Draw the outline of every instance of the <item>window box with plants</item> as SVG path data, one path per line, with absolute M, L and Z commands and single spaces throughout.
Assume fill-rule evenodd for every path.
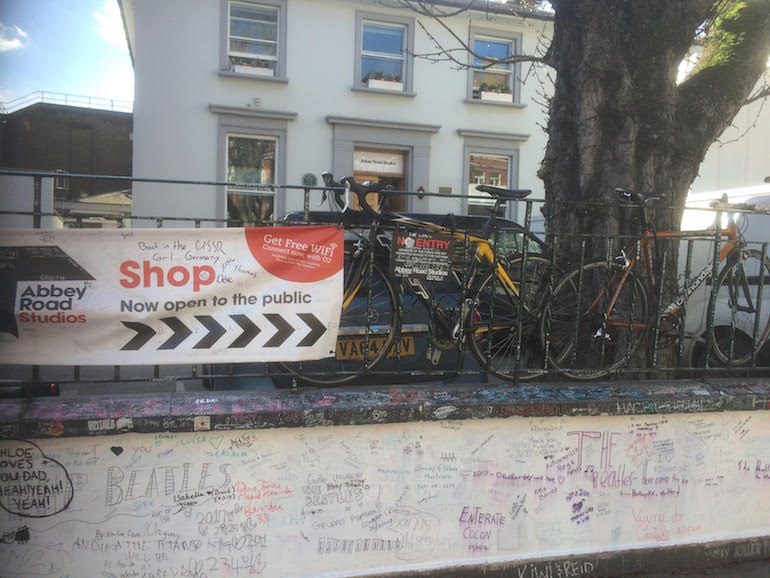
M 231 62 L 231 70 L 236 73 L 253 75 L 258 76 L 274 76 L 274 69 L 269 67 L 269 63 L 265 61 L 252 60 L 248 59 L 233 59 Z
M 369 72 L 365 78 L 365 82 L 369 88 L 393 91 L 403 91 L 404 86 L 400 76 L 394 75 L 388 75 L 377 72 Z
M 474 92 L 478 94 L 480 99 L 486 101 L 512 103 L 513 101 L 513 95 L 509 86 L 504 85 L 504 84 L 490 85 L 482 83 L 479 87 L 474 87 Z

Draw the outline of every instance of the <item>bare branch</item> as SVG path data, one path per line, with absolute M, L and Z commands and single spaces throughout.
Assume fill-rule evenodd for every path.
M 759 122 L 764 107 L 767 101 L 763 100 L 755 114 L 754 119 L 751 125 L 746 128 L 742 133 L 732 139 L 725 141 L 718 140 L 720 146 L 724 146 L 731 143 L 740 141 L 743 138 L 750 132 L 756 128 Z
M 755 102 L 761 100 L 767 99 L 770 95 L 770 85 L 765 84 L 764 86 L 755 93 L 749 96 L 746 100 L 744 104 L 750 104 Z
M 477 53 L 466 40 L 458 35 L 445 21 L 447 19 L 467 11 L 475 4 L 477 0 L 467 0 L 456 10 L 448 12 L 439 8 L 436 4 L 422 0 L 398 0 L 398 4 L 402 7 L 413 11 L 420 15 L 429 18 L 449 34 L 457 46 L 452 48 L 446 48 L 437 38 L 422 22 L 418 21 L 418 24 L 438 50 L 432 53 L 419 54 L 415 53 L 411 56 L 434 62 L 448 61 L 463 69 L 474 69 L 483 70 L 502 64 L 511 64 L 529 62 L 550 65 L 548 59 L 543 56 L 515 54 L 505 58 L 495 58 Z M 456 57 L 456 53 L 471 56 L 467 60 Z M 476 64 L 479 60 L 483 64 Z

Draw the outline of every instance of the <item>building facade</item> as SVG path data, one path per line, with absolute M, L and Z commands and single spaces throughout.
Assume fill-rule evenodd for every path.
M 336 176 L 353 175 L 358 180 L 388 179 L 398 191 L 423 189 L 438 196 L 398 198 L 397 209 L 424 212 L 482 213 L 486 199 L 466 197 L 479 182 L 543 190 L 536 174 L 545 147 L 544 107 L 537 102 L 541 84 L 522 80 L 531 71 L 526 64 L 498 65 L 482 71 L 413 56 L 436 53 L 436 40 L 450 42 L 449 33 L 427 18 L 384 1 L 350 0 L 123 0 L 121 4 L 136 72 L 133 175 L 141 178 L 211 180 L 250 184 L 295 184 L 319 182 L 322 171 L 332 171 Z M 134 184 L 134 216 L 159 215 L 230 218 L 247 225 L 302 207 L 301 191 L 278 189 L 254 193 L 252 187 Z M 452 32 L 467 40 L 478 54 L 498 56 L 534 51 L 553 23 L 547 18 L 519 18 L 486 9 L 461 14 L 446 22 Z M 510 207 L 508 217 L 517 218 L 517 206 Z M 317 209 L 320 193 L 310 203 Z
M 96 175 L 131 176 L 132 160 L 132 113 L 128 112 L 65 105 L 46 102 L 36 102 L 31 105 L 0 116 L 0 168 Z M 130 189 L 128 184 L 105 180 L 70 178 L 62 177 L 57 184 L 59 201 L 77 201 L 123 188 Z
M 322 171 L 364 180 L 384 179 L 400 190 L 424 189 L 435 196 L 397 198 L 394 208 L 418 212 L 483 213 L 485 201 L 473 188 L 480 183 L 534 189 L 533 199 L 542 195 L 542 184 L 536 175 L 545 147 L 547 71 L 527 63 L 494 66 L 483 70 L 468 68 L 480 62 L 463 51 L 454 54 L 465 66 L 424 57 L 438 52 L 438 46 L 457 46 L 452 34 L 468 43 L 478 55 L 534 54 L 551 33 L 552 21 L 545 15 L 514 16 L 499 2 L 477 2 L 477 8 L 445 20 L 445 26 L 387 0 L 120 0 L 136 75 L 133 175 L 144 178 L 235 182 L 232 186 L 135 183 L 133 194 L 134 214 L 231 219 L 234 224 L 251 225 L 302 207 L 302 191 L 294 189 L 254 189 L 252 185 L 319 183 Z M 760 185 L 770 173 L 770 112 L 757 101 L 741 110 L 733 125 L 710 150 L 692 187 L 695 193 Z M 507 217 L 523 220 L 523 206 L 512 202 Z M 320 192 L 311 200 L 312 209 L 319 208 Z

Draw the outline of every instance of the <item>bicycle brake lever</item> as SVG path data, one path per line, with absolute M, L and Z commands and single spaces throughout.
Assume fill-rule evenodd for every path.
M 350 203 L 350 194 L 351 190 L 350 183 L 346 180 L 344 181 L 345 187 L 345 202 L 343 207 L 341 211 L 343 213 L 345 213 L 349 207 Z
M 624 249 L 621 249 L 621 255 L 616 257 L 615 260 L 618 262 L 622 262 L 621 268 L 625 271 L 630 267 L 631 261 L 628 257 Z

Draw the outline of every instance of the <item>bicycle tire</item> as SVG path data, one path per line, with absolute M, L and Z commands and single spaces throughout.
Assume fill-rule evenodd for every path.
M 761 251 L 743 249 L 738 259 L 724 267 L 717 277 L 716 298 L 711 300 L 709 306 L 709 318 L 715 321 L 709 337 L 712 352 L 722 366 L 744 366 L 749 364 L 768 339 L 770 332 L 770 311 L 759 302 L 760 294 L 760 287 L 759 283 L 762 267 L 764 267 L 764 284 L 770 283 L 770 260 L 762 258 Z M 724 315 L 720 316 L 717 308 L 726 304 L 729 309 L 729 325 L 721 325 Z M 755 325 L 757 313 L 760 317 L 755 340 Z M 763 287 L 763 296 L 767 288 Z M 766 316 L 763 323 L 760 318 Z
M 482 367 L 488 372 L 506 381 L 529 380 L 542 376 L 547 370 L 539 339 L 540 314 L 550 277 L 551 260 L 538 256 L 529 256 L 525 267 L 526 283 L 522 284 L 522 258 L 516 259 L 505 265 L 506 271 L 524 296 L 523 300 L 505 289 L 495 270 L 485 275 L 474 291 L 466 323 L 466 336 L 472 352 Z
M 319 386 L 334 386 L 352 382 L 373 369 L 389 354 L 397 334 L 398 309 L 397 293 L 389 278 L 377 263 L 365 263 L 361 275 L 350 272 L 354 269 L 347 263 L 345 289 L 341 316 L 335 356 L 315 361 L 285 362 L 276 364 L 302 383 Z M 360 258 L 368 261 L 368 255 L 364 254 Z
M 554 287 L 549 306 L 542 319 L 540 335 L 543 349 L 547 352 L 549 364 L 572 380 L 588 380 L 600 378 L 616 371 L 628 363 L 646 331 L 649 324 L 647 294 L 643 281 L 631 271 L 617 294 L 616 304 L 608 317 L 606 313 L 611 301 L 615 295 L 624 273 L 620 266 L 601 261 L 590 263 L 581 268 L 574 269 L 560 279 Z

